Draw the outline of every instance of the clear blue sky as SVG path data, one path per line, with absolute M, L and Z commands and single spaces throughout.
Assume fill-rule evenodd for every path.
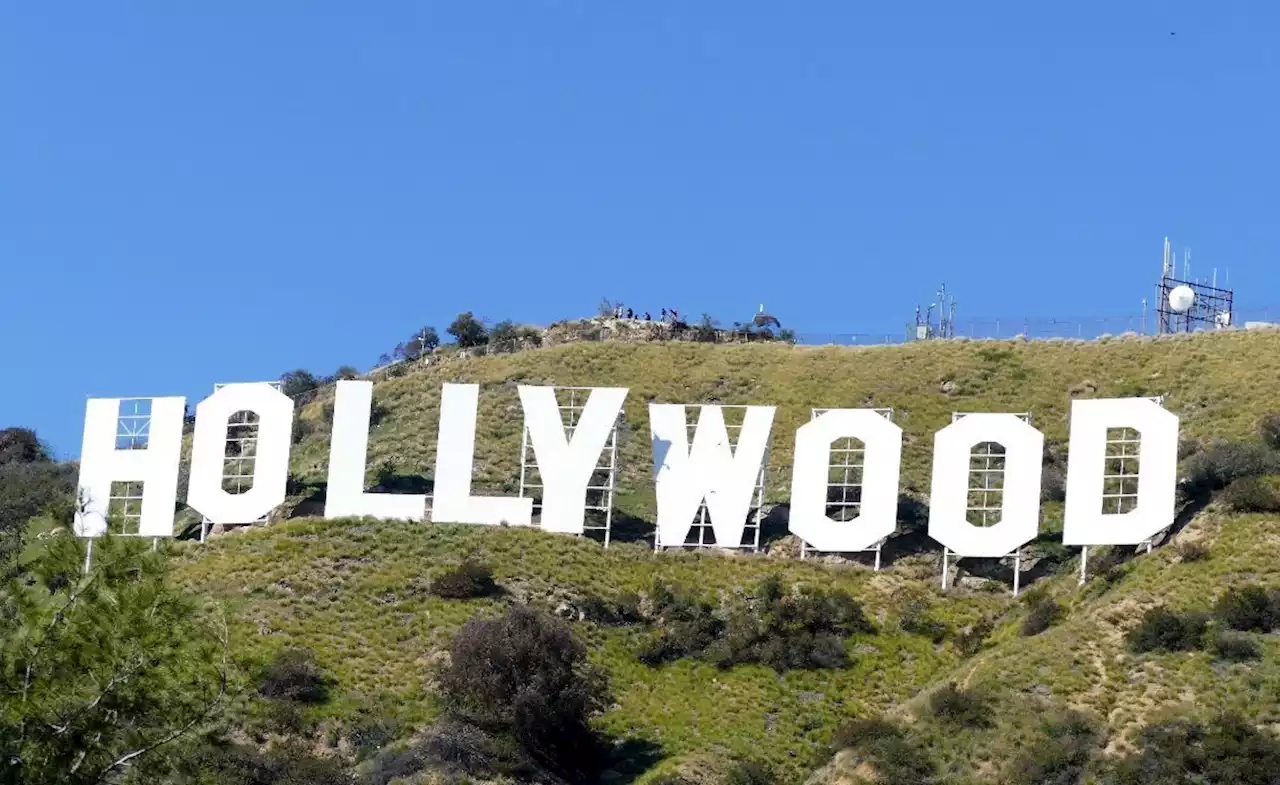
M 33 425 L 64 457 L 78 455 L 85 396 L 207 395 L 213 382 L 272 378 L 296 366 L 327 373 L 343 362 L 366 368 L 420 324 L 444 328 L 458 311 L 538 323 L 592 312 L 603 296 L 655 311 L 666 305 L 732 322 L 764 305 L 801 332 L 896 332 L 944 278 L 958 296 L 962 317 L 1134 314 L 1158 277 L 1162 237 L 1192 248 L 1196 273 L 1229 266 L 1239 308 L 1279 305 L 1276 233 L 1280 171 L 1280 9 L 1274 2 L 1026 2 L 536 2 L 514 2 L 3 3 L 0 15 L 0 424 Z

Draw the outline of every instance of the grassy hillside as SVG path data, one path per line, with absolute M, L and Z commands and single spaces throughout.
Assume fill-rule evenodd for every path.
M 1037 738 L 1038 719 L 1055 707 L 1089 711 L 1106 730 L 1111 753 L 1127 750 L 1139 725 L 1169 711 L 1236 707 L 1261 723 L 1280 723 L 1280 643 L 1262 637 L 1263 659 L 1229 665 L 1205 652 L 1139 655 L 1126 651 L 1123 636 L 1151 606 L 1205 607 L 1227 586 L 1256 582 L 1275 586 L 1280 532 L 1274 518 L 1229 515 L 1212 506 L 1176 537 L 1208 544 L 1209 558 L 1182 563 L 1172 546 L 1141 555 L 1078 589 L 1071 564 L 1063 563 L 1036 584 L 1066 606 L 1066 617 L 1036 637 L 1019 635 L 1027 610 L 999 584 L 970 583 L 942 595 L 935 551 L 900 559 L 878 575 L 862 566 L 763 556 L 655 552 L 641 541 L 604 548 L 594 541 L 516 529 L 301 519 L 199 544 L 181 544 L 183 580 L 229 604 L 238 651 L 262 661 L 285 645 L 310 647 L 338 685 L 333 704 L 316 710 L 339 724 L 375 702 L 412 724 L 429 720 L 435 712 L 430 669 L 456 629 L 474 613 L 495 613 L 509 599 L 532 601 L 571 618 L 591 598 L 647 593 L 656 579 L 680 584 L 722 601 L 749 591 L 766 575 L 779 574 L 785 584 L 847 588 L 880 627 L 846 642 L 854 664 L 846 669 L 785 672 L 748 664 L 725 671 L 689 658 L 655 669 L 635 658 L 646 631 L 574 621 L 614 685 L 616 705 L 597 720 L 603 730 L 657 744 L 663 758 L 641 781 L 736 754 L 761 757 L 795 783 L 826 759 L 825 746 L 842 721 L 887 713 L 911 726 L 956 781 L 991 781 L 1006 758 Z M 431 478 L 441 383 L 458 381 L 482 384 L 475 472 L 479 489 L 514 492 L 522 427 L 515 383 L 629 387 L 618 511 L 642 526 L 653 517 L 653 497 L 645 406 L 648 402 L 776 404 L 770 498 L 785 500 L 793 430 L 809 418 L 809 406 L 892 406 L 905 432 L 903 490 L 926 495 L 932 432 L 950 423 L 951 411 L 1030 411 L 1050 442 L 1064 442 L 1071 398 L 1158 395 L 1182 418 L 1183 436 L 1240 438 L 1253 433 L 1260 415 L 1280 408 L 1268 376 L 1280 363 L 1280 333 L 1232 333 L 1158 340 L 1129 338 L 1093 343 L 957 342 L 860 349 L 777 346 L 629 345 L 579 344 L 507 356 L 451 360 L 377 382 L 369 466 L 390 462 L 398 475 Z M 426 593 L 428 580 L 472 553 L 492 566 L 507 595 L 495 599 L 445 600 Z M 995 727 L 955 729 L 929 716 L 927 695 L 948 680 L 987 694 Z M 300 412 L 310 426 L 293 453 L 293 472 L 304 484 L 324 482 L 330 398 L 322 396 Z M 847 755 L 815 775 L 815 782 L 854 782 L 866 767 Z M 975 655 L 962 633 L 981 618 L 993 622 L 991 637 Z M 939 624 L 940 636 L 904 631 L 902 621 L 923 619 Z M 1045 528 L 1054 529 L 1060 508 L 1046 504 Z

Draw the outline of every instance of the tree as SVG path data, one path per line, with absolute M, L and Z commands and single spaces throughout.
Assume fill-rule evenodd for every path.
M 602 675 L 589 666 L 585 647 L 563 623 L 542 612 L 516 604 L 498 619 L 472 618 L 453 636 L 449 664 L 441 674 L 440 683 L 447 711 L 452 716 L 489 731 L 506 734 L 515 739 L 532 758 L 575 781 L 603 761 L 604 752 L 589 725 L 590 714 L 607 706 L 607 688 Z
M 281 390 L 286 396 L 295 397 L 302 395 L 318 388 L 320 384 L 319 380 L 311 373 L 304 369 L 296 369 L 282 375 L 280 379 L 281 385 Z
M 425 326 L 413 334 L 406 342 L 396 346 L 395 357 L 400 358 L 414 360 L 432 352 L 438 347 L 440 340 L 435 328 L 430 326 Z
M 489 345 L 492 352 L 501 353 L 514 352 L 517 348 L 520 337 L 519 330 L 511 320 L 503 320 L 493 327 L 489 334 Z
M 15 463 L 45 463 L 53 461 L 48 451 L 38 438 L 34 430 L 22 427 L 11 427 L 0 430 L 0 466 Z
M 346 380 L 353 380 L 359 378 L 359 373 L 357 369 L 349 365 L 341 365 L 335 372 L 331 378 L 335 381 Z
M 20 549 L 30 520 L 60 503 L 67 508 L 73 500 L 76 481 L 76 465 L 71 463 L 55 463 L 33 430 L 26 428 L 8 428 L 0 431 L 0 576 Z
M 447 330 L 450 335 L 454 337 L 459 347 L 466 348 L 478 347 L 488 343 L 488 334 L 482 323 L 474 317 L 473 313 L 468 311 L 458 315 Z
M 225 626 L 212 624 L 190 597 L 169 580 L 166 558 L 139 541 L 104 537 L 95 540 L 92 569 L 83 573 L 84 543 L 68 535 L 49 538 L 27 569 L 4 586 L 4 611 L 0 619 L 0 749 L 5 750 L 0 781 L 28 785 L 98 785 L 162 753 L 172 743 L 196 731 L 218 714 L 227 691 L 227 650 Z

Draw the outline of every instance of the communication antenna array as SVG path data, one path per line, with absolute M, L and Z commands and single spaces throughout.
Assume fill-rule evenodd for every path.
M 1177 259 L 1166 236 L 1164 243 L 1162 274 L 1156 293 L 1157 330 L 1159 334 L 1223 328 L 1231 326 L 1234 294 L 1230 289 L 1217 287 L 1217 272 L 1215 267 L 1211 284 L 1191 278 L 1190 249 L 1184 249 L 1181 276 L 1177 274 Z M 1229 281 L 1229 271 L 1224 285 Z

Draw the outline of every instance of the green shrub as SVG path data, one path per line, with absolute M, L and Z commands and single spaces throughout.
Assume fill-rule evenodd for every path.
M 1237 785 L 1275 785 L 1275 772 L 1280 771 L 1280 741 L 1268 734 L 1261 733 L 1241 717 L 1234 715 L 1223 715 L 1206 724 L 1183 720 L 1148 726 L 1141 732 L 1138 752 L 1117 761 L 1112 767 L 1111 776 L 1103 780 L 1118 785 L 1184 785 L 1188 783 L 1217 783 Z
M 1231 482 L 1222 492 L 1220 498 L 1225 507 L 1235 512 L 1247 513 L 1252 512 L 1273 512 L 1280 511 L 1280 493 L 1263 477 L 1244 477 Z
M 859 604 L 844 590 L 830 592 L 808 589 L 788 593 L 777 576 L 769 576 L 756 588 L 754 601 L 740 603 L 721 619 L 709 605 L 678 597 L 669 590 L 655 590 L 655 604 L 665 629 L 640 652 L 642 661 L 656 664 L 683 656 L 700 656 L 721 668 L 748 663 L 762 663 L 782 672 L 793 669 L 838 668 L 849 665 L 843 639 L 854 634 L 873 631 L 874 627 Z
M 485 730 L 510 736 L 534 760 L 573 782 L 585 779 L 604 762 L 607 751 L 589 725 L 590 716 L 608 706 L 610 699 L 603 674 L 588 663 L 586 648 L 565 624 L 547 614 L 522 605 L 512 605 L 500 619 L 473 618 L 456 632 L 451 642 L 449 663 L 439 674 L 440 689 L 447 715 Z
M 612 601 L 593 595 L 586 596 L 578 602 L 578 607 L 586 620 L 605 626 L 613 627 L 638 625 L 646 622 L 640 610 L 640 601 L 638 596 L 633 593 L 627 593 Z
M 1050 717 L 1042 722 L 1039 738 L 1012 759 L 1003 772 L 1002 785 L 1078 785 L 1091 761 L 1099 751 L 1104 735 L 1087 716 L 1076 711 L 1067 711 Z
M 923 636 L 936 644 L 941 642 L 950 634 L 951 630 L 947 624 L 933 618 L 923 611 L 909 610 L 899 619 L 899 625 L 902 630 L 911 634 Z
M 929 709 L 933 717 L 945 723 L 961 727 L 989 727 L 992 722 L 987 700 L 985 695 L 977 691 L 960 690 L 953 682 L 949 682 L 931 694 L 929 700 Z
M 1065 612 L 1063 607 L 1057 602 L 1043 593 L 1038 593 L 1028 595 L 1026 602 L 1029 608 L 1029 612 L 1021 627 L 1021 634 L 1026 637 L 1034 636 L 1046 630 L 1063 617 Z
M 489 566 L 477 561 L 467 559 L 457 566 L 444 572 L 432 580 L 429 586 L 429 592 L 436 596 L 447 599 L 468 599 L 492 596 L 499 592 L 499 588 L 493 577 L 493 572 Z
M 1213 637 L 1210 648 L 1214 655 L 1219 659 L 1237 662 L 1260 659 L 1261 651 L 1257 644 L 1247 635 L 1236 633 L 1220 632 Z
M 1131 630 L 1128 636 L 1128 643 L 1131 650 L 1137 653 L 1153 651 L 1189 651 L 1201 648 L 1208 621 L 1208 614 L 1196 612 L 1175 613 L 1162 607 L 1148 610 L 1138 626 Z
M 1259 438 L 1266 444 L 1273 449 L 1280 450 L 1280 412 L 1272 412 L 1263 416 L 1258 422 L 1257 431 Z
M 679 589 L 656 582 L 651 597 L 660 630 L 643 644 L 638 654 L 638 659 L 646 664 L 654 666 L 702 653 L 720 637 L 726 624 L 716 616 L 714 609 L 709 603 L 695 598 Z
M 351 785 L 351 777 L 335 759 L 317 757 L 301 743 L 292 741 L 263 752 L 253 746 L 223 742 L 210 742 L 196 748 L 179 763 L 179 771 L 187 777 L 183 781 L 200 782 L 214 782 L 218 785 Z
M 1223 488 L 1235 481 L 1248 477 L 1257 477 L 1272 473 L 1278 467 L 1277 453 L 1261 441 L 1232 442 L 1218 441 L 1186 459 L 1184 466 L 1185 479 L 1182 490 L 1192 496 L 1200 496 Z
M 307 649 L 290 648 L 282 651 L 264 668 L 258 687 L 259 694 L 269 699 L 300 704 L 317 704 L 327 702 L 329 695 L 330 683 L 314 663 L 313 653 Z
M 1280 590 L 1266 590 L 1258 586 L 1229 589 L 1215 604 L 1214 615 L 1229 629 L 1247 632 L 1255 632 L 1268 633 L 1280 626 Z
M 958 633 L 955 642 L 956 647 L 962 656 L 971 657 L 978 652 L 994 630 L 994 623 L 989 618 L 983 618 Z
M 827 748 L 827 758 L 844 749 L 853 749 L 875 767 L 876 781 L 887 785 L 916 785 L 933 782 L 936 772 L 935 765 L 922 745 L 913 741 L 905 731 L 890 722 L 878 718 L 854 720 L 843 724 L 836 729 Z
M 1209 548 L 1205 545 L 1197 541 L 1180 541 L 1175 547 L 1175 551 L 1183 563 L 1190 563 L 1202 561 L 1208 558 L 1209 554 Z

